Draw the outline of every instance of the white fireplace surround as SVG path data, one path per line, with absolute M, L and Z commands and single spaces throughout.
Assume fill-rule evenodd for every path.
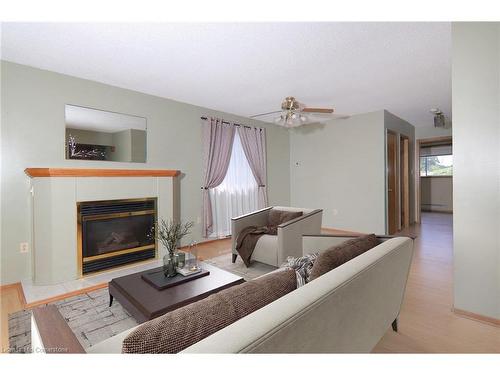
M 98 173 L 81 176 L 76 173 L 69 174 L 57 173 L 40 176 L 36 174 L 31 175 L 31 221 L 33 250 L 32 255 L 32 279 L 34 285 L 48 285 L 66 282 L 78 279 L 77 238 L 77 202 L 122 199 L 145 198 L 157 198 L 158 218 L 169 219 L 179 219 L 179 191 L 177 174 L 168 176 L 153 173 L 148 177 L 141 169 L 141 175 L 134 174 L 131 170 L 129 176 L 122 172 L 117 176 Z M 158 256 L 163 257 L 165 249 L 160 246 L 158 250 Z

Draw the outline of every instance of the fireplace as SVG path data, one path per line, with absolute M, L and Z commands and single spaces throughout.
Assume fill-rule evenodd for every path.
M 79 257 L 78 262 L 81 275 L 112 268 L 118 266 L 154 258 L 157 256 L 157 245 L 154 233 L 157 219 L 157 205 L 156 198 L 145 198 L 141 199 L 135 199 L 104 201 L 77 202 L 78 222 L 77 240 Z

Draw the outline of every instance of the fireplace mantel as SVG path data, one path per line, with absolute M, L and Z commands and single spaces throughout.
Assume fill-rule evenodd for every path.
M 159 170 L 137 169 L 93 169 L 71 168 L 26 168 L 25 172 L 28 176 L 33 178 L 38 177 L 174 177 L 180 174 L 180 170 Z

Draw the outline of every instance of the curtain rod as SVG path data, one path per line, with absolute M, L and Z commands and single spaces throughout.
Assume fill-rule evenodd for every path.
M 256 128 L 262 130 L 262 128 L 253 127 L 245 125 L 235 123 L 231 123 L 227 121 L 222 121 L 223 124 L 231 124 L 238 127 L 242 127 L 252 129 L 252 128 Z M 203 120 L 207 120 L 209 119 L 205 116 L 204 116 L 199 117 Z

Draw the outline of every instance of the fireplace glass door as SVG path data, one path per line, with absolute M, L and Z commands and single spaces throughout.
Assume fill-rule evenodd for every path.
M 154 214 L 139 214 L 125 217 L 115 216 L 103 219 L 89 219 L 83 221 L 83 233 L 85 233 L 85 237 L 83 237 L 83 253 L 85 258 L 112 253 L 117 251 L 149 247 L 154 247 L 155 242 L 153 233 L 154 223 Z
M 156 221 L 156 198 L 146 198 L 145 199 L 85 202 L 81 202 L 78 207 L 79 215 L 79 245 L 81 252 L 81 266 L 83 274 L 113 267 L 124 264 L 156 257 L 155 225 Z

